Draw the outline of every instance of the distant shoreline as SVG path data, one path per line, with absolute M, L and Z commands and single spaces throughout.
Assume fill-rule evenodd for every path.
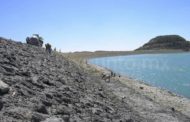
M 65 57 L 71 58 L 74 59 L 88 59 L 92 58 L 105 57 L 120 56 L 130 55 L 143 54 L 157 54 L 172 53 L 186 53 L 186 51 L 180 50 L 139 50 L 137 51 L 97 51 L 93 52 L 87 51 L 77 52 L 67 53 L 63 53 Z

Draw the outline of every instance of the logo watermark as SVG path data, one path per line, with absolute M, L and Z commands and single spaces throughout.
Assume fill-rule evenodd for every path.
M 132 69 L 143 70 L 145 69 L 150 70 L 156 70 L 165 71 L 170 70 L 169 63 L 167 60 L 155 59 L 127 59 L 119 58 L 111 59 L 107 58 L 109 59 L 96 59 L 92 60 L 92 63 L 105 67 L 109 68 L 118 69 L 123 69 L 134 70 Z

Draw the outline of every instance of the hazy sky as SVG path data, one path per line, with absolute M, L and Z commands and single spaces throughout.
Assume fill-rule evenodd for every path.
M 45 39 L 45 43 L 49 42 L 55 47 L 64 51 L 81 51 L 88 50 L 92 51 L 97 50 L 132 50 L 137 48 L 157 35 L 174 34 L 178 34 L 189 40 L 190 40 L 190 0 L 0 0 L 0 6 L 0 36 L 24 42 L 26 37 L 36 33 L 40 34 Z

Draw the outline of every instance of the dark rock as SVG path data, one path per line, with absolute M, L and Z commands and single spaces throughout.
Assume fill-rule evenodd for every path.
M 52 106 L 52 102 L 45 100 L 43 100 L 42 103 L 46 106 Z
M 103 93 L 99 92 L 98 95 L 103 98 L 107 98 L 106 97 Z
M 48 116 L 43 114 L 37 113 L 34 112 L 32 115 L 31 122 L 41 122 L 47 118 L 48 118 Z
M 175 112 L 175 108 L 172 107 L 171 109 L 174 113 Z
M 16 73 L 14 72 L 18 70 L 15 68 L 16 67 L 5 65 L 7 66 L 3 65 L 5 66 L 1 66 L 7 71 L 5 72 Z
M 43 81 L 42 82 L 50 86 L 52 86 L 56 84 L 54 82 L 47 79 L 43 79 Z
M 3 103 L 0 99 L 0 111 L 1 111 L 3 107 Z
M 27 37 L 26 39 L 26 43 L 32 45 L 42 47 L 43 43 L 43 42 L 39 35 L 36 34 L 32 37 Z
M 88 102 L 85 103 L 85 106 L 88 107 L 94 107 L 94 104 L 88 101 Z
M 0 95 L 7 94 L 8 93 L 10 88 L 9 87 L 7 84 L 0 80 Z
M 48 112 L 46 108 L 46 106 L 42 105 L 38 105 L 37 107 L 36 105 L 35 111 L 36 111 L 43 114 L 48 114 Z
M 109 106 L 104 106 L 103 109 L 108 113 L 114 114 L 113 113 L 115 112 L 113 108 Z
M 142 90 L 145 88 L 141 86 L 139 88 Z
M 49 93 L 46 93 L 46 97 L 52 99 L 53 97 L 53 95 Z
M 31 76 L 31 72 L 27 71 L 22 71 L 16 74 L 18 74 L 19 75 L 29 77 Z
M 63 115 L 63 117 L 62 117 L 65 122 L 70 122 L 70 115 Z
M 102 88 L 98 88 L 99 92 L 100 91 L 104 90 Z

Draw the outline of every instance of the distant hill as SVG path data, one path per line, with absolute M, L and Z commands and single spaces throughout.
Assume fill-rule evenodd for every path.
M 152 39 L 147 43 L 145 44 L 141 47 L 136 50 L 154 50 L 169 49 L 183 50 L 187 51 L 190 50 L 190 42 L 188 41 L 184 38 L 178 35 L 166 35 L 162 36 L 158 36 Z

